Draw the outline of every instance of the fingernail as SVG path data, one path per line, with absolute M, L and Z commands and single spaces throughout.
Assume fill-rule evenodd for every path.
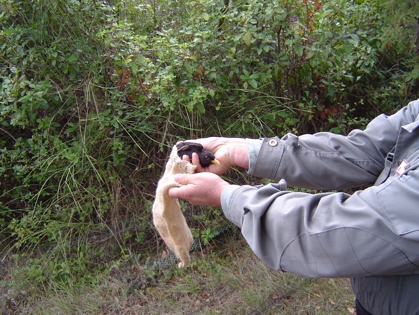
M 174 176 L 174 180 L 177 182 L 179 182 L 181 179 L 181 175 L 178 174 Z

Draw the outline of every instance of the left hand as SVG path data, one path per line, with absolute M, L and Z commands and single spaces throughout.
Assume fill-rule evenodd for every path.
M 170 197 L 183 199 L 194 205 L 203 205 L 217 207 L 221 207 L 221 195 L 223 191 L 229 184 L 217 175 L 207 172 L 202 173 L 188 174 L 179 174 L 175 175 L 175 181 L 182 185 L 181 187 L 173 187 L 169 189 L 168 193 Z
M 188 161 L 197 166 L 195 173 L 204 172 L 209 172 L 217 174 L 222 174 L 231 167 L 240 167 L 248 170 L 249 165 L 248 148 L 245 139 L 237 138 L 211 137 L 210 138 L 206 138 L 187 140 L 188 141 L 196 142 L 202 144 L 205 149 L 210 151 L 214 154 L 216 159 L 222 164 L 219 165 L 211 164 L 207 167 L 203 167 L 200 165 L 198 156 L 195 154 L 192 155 L 192 161 L 190 161 L 188 156 L 184 156 L 183 159 Z

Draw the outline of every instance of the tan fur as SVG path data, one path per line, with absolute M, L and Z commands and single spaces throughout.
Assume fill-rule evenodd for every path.
M 168 196 L 168 192 L 169 188 L 182 186 L 174 180 L 174 174 L 185 173 L 194 173 L 196 167 L 190 163 L 179 158 L 177 151 L 176 144 L 172 150 L 169 160 L 166 165 L 165 171 L 157 186 L 155 200 L 153 207 L 153 222 L 161 236 L 167 245 L 181 261 L 178 265 L 180 269 L 190 263 L 189 251 L 193 242 L 193 238 L 182 212 L 178 200 Z

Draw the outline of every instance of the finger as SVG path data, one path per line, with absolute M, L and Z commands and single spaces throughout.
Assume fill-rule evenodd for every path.
M 171 187 L 170 189 L 169 187 L 168 193 L 169 197 L 174 198 L 179 198 L 180 196 L 180 191 L 179 187 Z
M 190 159 L 188 155 L 183 155 L 182 158 L 182 160 L 189 162 L 190 162 Z
M 217 149 L 217 144 L 216 146 L 217 140 L 219 138 L 215 137 L 211 137 L 207 138 L 203 138 L 199 140 L 202 140 L 199 142 L 203 145 L 204 149 L 206 149 L 213 152 L 214 154 Z
M 197 153 L 193 152 L 192 155 L 192 164 L 197 166 L 200 165 L 199 158 Z
M 174 180 L 178 183 L 182 185 L 187 185 L 189 183 L 188 180 L 188 175 L 186 174 L 177 174 L 174 176 Z
M 192 161 L 191 163 L 195 166 L 196 166 L 195 172 L 198 173 L 203 171 L 203 168 L 200 163 L 198 154 L 194 152 L 193 154 L 192 152 Z

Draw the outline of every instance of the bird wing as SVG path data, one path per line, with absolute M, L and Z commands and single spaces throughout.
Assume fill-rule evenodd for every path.
M 199 143 L 191 142 L 179 142 L 176 144 L 178 152 L 180 151 L 191 150 L 197 150 L 194 152 L 198 152 L 203 150 L 203 146 Z

